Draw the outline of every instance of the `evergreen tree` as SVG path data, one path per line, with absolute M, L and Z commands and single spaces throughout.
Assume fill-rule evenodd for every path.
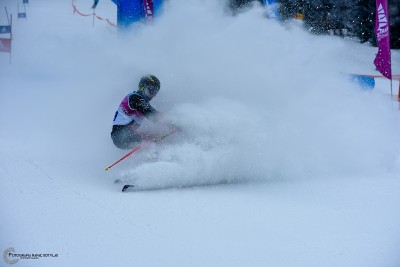
M 375 17 L 375 11 L 376 5 L 375 0 L 357 0 L 355 8 L 356 12 L 356 16 L 355 16 L 353 25 L 352 26 L 352 31 L 355 36 L 362 42 L 369 42 L 373 44 L 376 44 L 374 29 Z
M 304 26 L 311 32 L 317 34 L 332 34 L 344 37 L 357 38 L 361 43 L 368 42 L 376 46 L 376 40 L 374 31 L 375 17 L 376 0 L 279 0 L 281 20 L 287 20 L 293 18 L 301 9 L 303 13 Z M 400 0 L 389 0 L 389 13 L 391 36 L 391 48 L 400 48 Z M 229 6 L 234 13 L 248 6 L 252 0 L 227 0 Z M 262 0 L 257 1 L 262 2 Z
M 333 23 L 330 17 L 330 12 L 332 8 L 332 5 L 329 0 L 307 0 L 304 4 L 304 22 L 306 27 L 312 32 L 318 34 L 323 34 L 328 32 L 328 30 L 332 28 Z

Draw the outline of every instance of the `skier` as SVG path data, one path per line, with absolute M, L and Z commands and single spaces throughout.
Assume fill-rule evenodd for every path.
M 144 139 L 137 131 L 145 117 L 153 122 L 158 122 L 160 118 L 160 113 L 150 105 L 149 101 L 157 94 L 160 89 L 160 81 L 153 75 L 146 75 L 141 78 L 138 90 L 131 93 L 124 97 L 117 110 L 114 117 L 111 137 L 115 146 L 121 149 L 131 149 L 138 143 Z

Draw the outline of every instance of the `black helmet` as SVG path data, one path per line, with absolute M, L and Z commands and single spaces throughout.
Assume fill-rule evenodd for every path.
M 160 82 L 157 77 L 156 77 L 153 75 L 147 75 L 142 77 L 139 83 L 139 87 L 138 92 L 140 92 L 148 101 L 152 99 L 158 92 L 160 89 Z

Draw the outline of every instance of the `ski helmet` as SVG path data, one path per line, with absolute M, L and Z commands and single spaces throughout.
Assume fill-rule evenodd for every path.
M 140 92 L 147 100 L 151 100 L 158 92 L 160 89 L 160 82 L 157 77 L 156 77 L 153 75 L 147 75 L 142 77 L 139 83 L 139 87 L 138 92 Z

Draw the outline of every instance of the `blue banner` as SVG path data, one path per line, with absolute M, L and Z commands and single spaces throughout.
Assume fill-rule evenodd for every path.
M 263 0 L 266 8 L 268 17 L 271 18 L 278 20 L 280 20 L 279 9 L 279 3 L 275 0 Z
M 362 75 L 357 75 L 353 74 L 355 75 L 350 75 L 351 80 L 359 85 L 362 89 L 366 90 L 370 90 L 374 89 L 375 85 L 375 80 L 373 77 Z
M 132 24 L 136 22 L 140 21 L 146 18 L 146 10 L 145 3 L 150 3 L 153 9 L 151 14 L 156 17 L 157 15 L 162 3 L 162 0 L 113 0 L 111 1 L 117 5 L 117 17 L 118 27 L 127 27 Z

